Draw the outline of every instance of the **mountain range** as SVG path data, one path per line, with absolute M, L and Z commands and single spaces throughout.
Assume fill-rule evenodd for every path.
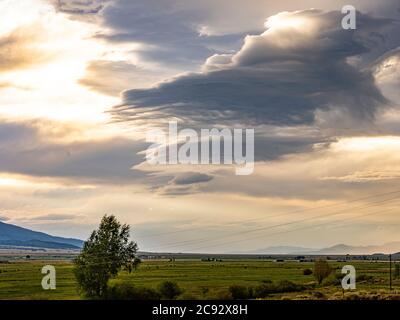
M 400 252 L 400 242 L 391 242 L 381 245 L 357 246 L 348 245 L 344 244 L 340 244 L 329 247 L 317 249 L 315 248 L 310 248 L 291 246 L 276 246 L 259 249 L 248 253 L 257 254 L 279 254 L 302 255 L 344 255 L 348 254 L 353 255 L 367 255 L 381 253 L 387 253 L 385 254 Z
M 32 247 L 36 248 L 57 249 L 62 249 L 66 250 L 73 249 L 80 249 L 83 245 L 83 241 L 78 239 L 58 237 L 47 234 L 42 232 L 38 232 L 14 225 L 5 223 L 0 221 L 0 248 L 3 247 L 9 248 L 12 247 Z
M 83 245 L 83 241 L 78 239 L 58 237 L 41 232 L 35 231 L 14 225 L 5 223 L 0 221 L 0 248 L 38 248 L 49 249 L 72 250 L 79 250 Z M 380 253 L 393 253 L 400 252 L 400 241 L 398 242 L 392 242 L 381 245 L 357 246 L 342 244 L 335 245 L 330 247 L 322 248 L 309 248 L 297 246 L 274 246 L 252 251 L 242 252 L 244 254 L 266 254 L 277 255 L 281 254 L 294 255 L 344 255 L 348 254 L 353 255 L 368 255 Z

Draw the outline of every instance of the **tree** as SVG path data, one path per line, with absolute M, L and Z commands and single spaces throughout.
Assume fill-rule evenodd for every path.
M 229 287 L 229 291 L 232 296 L 233 299 L 236 300 L 241 300 L 250 299 L 252 296 L 252 290 L 250 290 L 247 287 L 239 285 L 233 285 Z
M 163 298 L 170 300 L 176 299 L 179 295 L 183 293 L 183 290 L 179 287 L 177 283 L 169 281 L 164 281 L 159 285 L 158 290 Z
M 94 231 L 84 245 L 80 254 L 74 261 L 75 266 L 74 271 L 78 284 L 79 291 L 88 297 L 97 298 L 101 298 L 106 294 L 108 281 L 112 278 L 116 276 L 122 267 L 126 267 L 134 261 L 136 253 L 138 249 L 137 244 L 129 240 L 130 227 L 125 224 L 121 225 L 113 215 L 107 216 L 106 214 L 102 219 L 98 229 Z
M 142 262 L 142 260 L 140 258 L 136 257 L 132 260 L 134 261 L 128 262 L 130 263 L 126 266 L 129 274 L 130 273 L 131 273 L 133 268 L 136 271 L 139 266 Z
M 332 270 L 327 261 L 322 259 L 318 259 L 320 260 L 316 260 L 314 264 L 314 276 L 319 284 L 321 284 L 323 280 L 329 276 L 332 272 Z
M 308 269 L 304 269 L 303 271 L 303 275 L 310 275 L 314 272 L 312 270 L 307 268 Z
M 134 270 L 137 270 L 138 266 L 142 263 L 142 260 L 140 258 L 136 257 L 135 257 L 133 261 L 133 266 Z

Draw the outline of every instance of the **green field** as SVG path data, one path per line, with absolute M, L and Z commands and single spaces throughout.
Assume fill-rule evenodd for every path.
M 313 263 L 307 263 L 294 261 L 280 262 L 252 259 L 254 260 L 225 260 L 221 262 L 205 262 L 198 260 L 178 260 L 174 262 L 158 260 L 143 261 L 138 270 L 131 273 L 121 272 L 113 282 L 126 282 L 136 285 L 156 288 L 159 283 L 166 280 L 177 282 L 185 291 L 182 298 L 214 299 L 219 297 L 222 292 L 227 292 L 230 285 L 256 286 L 267 280 L 275 281 L 287 280 L 304 285 L 308 288 L 301 292 L 297 292 L 271 295 L 268 299 L 280 299 L 284 298 L 297 299 L 310 299 L 321 298 L 325 299 L 342 298 L 342 290 L 340 285 L 324 284 L 320 286 L 316 285 L 313 275 L 303 275 L 303 270 L 307 268 L 313 269 Z M 68 261 L 22 261 L 0 263 L 0 299 L 81 299 L 76 289 L 76 284 L 73 273 L 73 264 Z M 362 261 L 345 262 L 330 262 L 330 266 L 338 268 L 336 273 L 340 273 L 340 269 L 343 265 L 350 264 L 356 266 L 357 276 L 363 275 L 372 276 L 365 280 L 357 282 L 357 289 L 354 293 L 346 292 L 346 296 L 365 293 L 374 294 L 387 294 L 389 290 L 389 264 L 385 262 Z M 57 290 L 44 291 L 41 286 L 41 268 L 47 264 L 55 265 L 57 274 Z M 393 280 L 393 294 L 396 294 L 396 289 L 400 289 L 400 280 Z

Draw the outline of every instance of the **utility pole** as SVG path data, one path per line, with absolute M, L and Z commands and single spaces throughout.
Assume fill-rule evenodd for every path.
M 390 291 L 392 291 L 392 256 L 390 253 L 389 257 L 390 269 Z

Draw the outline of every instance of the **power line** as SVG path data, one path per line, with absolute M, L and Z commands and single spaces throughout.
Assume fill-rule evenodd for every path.
M 170 243 L 163 246 L 160 248 L 173 248 L 179 246 L 185 246 L 190 245 L 193 243 L 200 243 L 232 237 L 239 235 L 244 234 L 262 231 L 271 229 L 281 227 L 313 220 L 315 219 L 327 217 L 347 213 L 349 209 L 345 209 L 344 211 L 340 211 L 335 213 L 331 213 L 325 214 L 303 219 L 275 225 L 259 228 L 246 230 L 241 232 L 238 232 L 222 236 L 219 236 L 211 238 L 201 238 L 189 240 Z M 395 200 L 399 198 L 397 195 L 396 197 L 382 200 L 370 203 L 364 206 L 353 208 L 350 210 L 363 209 L 375 206 L 375 205 Z
M 303 222 L 308 221 L 319 218 L 321 218 L 341 214 L 347 213 L 349 209 L 345 209 L 344 211 L 340 211 L 335 213 L 330 213 L 312 217 L 280 224 L 259 228 L 246 230 L 241 232 L 234 233 L 222 236 L 219 236 L 211 238 L 201 238 L 189 240 L 175 242 L 167 244 L 164 247 L 168 246 L 169 247 L 188 243 L 189 244 L 193 242 L 199 243 L 203 242 L 207 242 L 212 240 L 216 240 L 228 237 L 236 236 L 242 234 L 250 233 L 255 232 L 262 231 L 274 228 L 290 225 Z M 354 208 L 351 210 L 368 208 L 382 203 L 392 201 L 398 199 L 398 196 L 393 198 L 373 202 L 368 205 Z
M 280 234 L 282 234 L 294 232 L 301 230 L 313 228 L 323 226 L 327 224 L 329 222 L 327 222 L 319 224 L 310 226 L 305 226 L 303 227 L 290 230 L 287 230 L 274 233 L 265 235 L 265 234 L 254 237 L 229 241 L 230 244 L 235 243 L 252 240 L 260 238 L 269 237 Z M 368 214 L 358 216 L 340 220 L 341 222 L 345 221 L 347 222 L 351 220 L 355 220 L 357 219 L 384 213 L 389 213 L 398 208 L 393 208 L 387 210 L 375 212 Z M 193 250 L 198 250 L 208 248 L 211 246 L 201 246 L 203 247 L 197 247 L 191 249 Z M 227 242 L 219 244 L 213 245 L 212 244 L 211 248 L 213 248 L 227 244 L 225 243 Z M 339 225 L 339 227 L 343 226 L 344 225 Z
M 324 209 L 338 207 L 348 204 L 356 202 L 361 201 L 393 194 L 400 193 L 400 190 L 384 193 L 368 196 L 350 200 L 337 203 L 336 204 L 320 206 L 311 208 L 307 208 L 290 211 L 273 215 L 266 216 L 259 218 L 248 219 L 240 221 L 240 223 L 257 222 L 276 217 L 280 217 L 297 213 L 300 213 L 320 209 Z M 196 227 L 192 228 L 183 230 L 170 231 L 159 233 L 141 236 L 141 238 L 152 238 L 167 235 L 173 234 L 184 233 L 191 231 L 204 230 L 204 227 Z M 233 224 L 235 223 L 230 223 Z

